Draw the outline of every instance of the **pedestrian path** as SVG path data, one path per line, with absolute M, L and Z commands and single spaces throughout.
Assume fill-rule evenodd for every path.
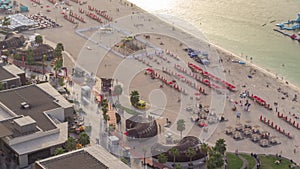
M 241 169 L 246 169 L 248 165 L 248 163 L 246 159 L 239 155 L 238 156 L 243 162 L 243 167 L 242 165 Z

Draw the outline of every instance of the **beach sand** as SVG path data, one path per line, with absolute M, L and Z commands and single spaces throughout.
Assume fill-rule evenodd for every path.
M 292 100 L 295 94 L 300 95 L 299 89 L 291 84 L 287 84 L 280 79 L 276 79 L 276 76 L 263 69 L 256 66 L 248 60 L 245 65 L 234 63 L 230 60 L 244 60 L 238 56 L 212 44 L 211 48 L 216 48 L 220 58 L 223 60 L 222 65 L 226 71 L 226 81 L 227 81 L 237 86 L 238 92 L 230 92 L 224 108 L 224 117 L 230 120 L 224 123 L 220 123 L 213 134 L 207 141 L 212 144 L 219 138 L 225 138 L 229 151 L 235 151 L 237 148 L 239 152 L 250 152 L 268 154 L 279 154 L 292 159 L 300 164 L 299 152 L 300 154 L 300 148 L 297 153 L 292 153 L 296 146 L 300 146 L 300 134 L 298 129 L 292 127 L 281 119 L 277 118 L 277 114 L 275 111 L 274 102 L 278 102 L 278 111 L 287 115 L 290 113 L 300 117 L 300 106 L 299 102 L 293 102 Z M 241 117 L 240 122 L 243 123 L 250 120 L 252 125 L 258 124 L 265 130 L 269 131 L 272 135 L 276 136 L 282 144 L 269 148 L 263 148 L 247 139 L 239 141 L 235 141 L 224 133 L 226 126 L 234 126 L 237 122 L 235 111 L 232 111 L 232 104 L 229 100 L 240 101 L 240 93 L 246 90 L 264 99 L 273 107 L 272 111 L 266 109 L 253 102 L 248 99 L 251 104 L 250 112 L 244 112 L 241 106 L 237 106 L 237 111 L 241 112 Z M 38 11 L 58 21 L 58 23 L 64 26 L 60 28 L 39 30 L 35 31 L 41 34 L 48 40 L 56 43 L 61 42 L 63 43 L 67 52 L 76 60 L 86 41 L 75 33 L 74 24 L 70 23 L 63 18 L 62 9 L 54 8 L 52 4 L 44 0 L 43 5 L 50 5 L 51 12 L 45 12 L 46 8 L 33 7 L 29 1 L 21 2 L 29 6 L 31 15 Z M 114 18 L 119 18 L 137 11 L 145 12 L 135 6 L 131 7 L 130 3 L 124 1 L 114 0 L 99 0 L 95 1 L 88 1 L 88 3 L 100 9 L 101 8 Z M 186 63 L 192 61 L 183 49 L 185 45 L 178 47 L 181 41 L 172 38 L 157 34 L 151 34 L 149 41 L 163 49 L 168 49 L 174 52 L 183 59 Z M 140 73 L 132 81 L 130 90 L 137 90 L 141 91 L 142 98 L 149 102 L 147 97 L 152 90 L 159 88 L 160 82 L 149 79 L 151 78 Z M 174 123 L 179 113 L 179 106 L 177 102 L 178 94 L 166 86 L 162 89 L 166 96 L 168 101 L 166 107 L 167 111 L 162 115 L 169 118 Z M 102 77 L 111 77 L 115 69 L 123 59 L 111 53 L 105 56 L 98 69 L 97 76 Z M 295 138 L 289 139 L 271 128 L 260 122 L 259 115 L 264 115 L 290 132 Z M 210 89 L 205 87 L 210 95 L 206 96 L 200 95 L 200 102 L 205 106 L 209 106 L 212 104 L 224 104 L 216 102 L 211 104 Z M 87 23 L 79 23 L 78 29 L 100 25 L 98 23 L 89 19 L 85 16 Z M 189 134 L 198 136 L 202 129 L 195 125 L 185 134 Z M 82 8 L 86 9 L 88 5 L 80 5 L 70 2 L 74 11 L 78 12 L 78 8 Z M 278 88 L 287 93 L 288 97 L 277 91 Z M 93 32 L 86 32 L 86 35 L 92 36 Z M 159 45 L 162 41 L 165 45 Z M 66 63 L 71 60 L 65 60 Z M 119 13 L 116 9 L 119 8 Z M 299 119 L 294 119 L 299 122 Z M 71 66 L 69 62 L 67 65 Z

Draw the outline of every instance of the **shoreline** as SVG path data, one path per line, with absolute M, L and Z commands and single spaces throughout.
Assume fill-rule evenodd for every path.
M 144 9 L 137 5 L 138 4 L 133 3 L 134 5 L 135 6 L 141 10 L 165 22 L 171 26 L 173 26 L 189 34 L 198 38 L 216 48 L 216 50 L 219 50 L 228 54 L 240 60 L 244 61 L 248 65 L 259 70 L 263 73 L 275 79 L 280 83 L 286 86 L 289 86 L 294 90 L 298 92 L 300 92 L 300 86 L 295 85 L 295 84 L 290 82 L 286 80 L 282 80 L 278 77 L 280 76 L 276 76 L 276 73 L 269 70 L 263 67 L 256 64 L 250 62 L 241 56 L 233 52 L 226 49 L 221 46 L 211 42 L 207 40 L 206 36 L 202 32 L 201 29 L 195 27 L 194 24 L 181 19 L 181 21 L 183 21 L 191 25 L 195 28 L 197 29 L 197 31 L 201 32 L 204 38 L 200 38 L 202 37 L 196 35 L 192 32 L 183 27 L 181 27 L 175 23 L 175 24 L 163 18 L 158 14 L 157 13 L 148 11 Z M 127 0 L 127 2 L 132 3 L 131 1 Z M 288 84 L 285 83 L 288 82 Z

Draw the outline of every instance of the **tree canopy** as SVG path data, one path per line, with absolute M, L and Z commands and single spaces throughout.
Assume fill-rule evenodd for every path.
M 207 169 L 216 169 L 221 168 L 224 164 L 224 162 L 223 157 L 221 153 L 216 151 L 211 151 L 209 157 L 209 158 L 206 163 Z
M 81 145 L 85 146 L 89 144 L 90 142 L 90 137 L 86 134 L 88 133 L 83 132 L 79 134 L 79 138 L 78 141 Z
M 158 162 L 162 164 L 166 163 L 168 159 L 167 155 L 164 153 L 160 154 L 159 154 L 157 158 L 158 158 Z
M 26 60 L 28 63 L 29 64 L 33 64 L 34 62 L 34 55 L 33 50 L 29 48 L 27 52 L 27 55 Z
M 179 119 L 177 122 L 177 130 L 180 131 L 181 137 L 182 139 L 182 133 L 185 129 L 185 121 L 183 119 Z
M 218 139 L 216 142 L 214 149 L 219 152 L 220 152 L 223 156 L 226 150 L 226 147 L 225 140 L 221 138 L 222 139 Z
M 190 147 L 189 147 L 186 153 L 186 156 L 190 158 L 190 162 L 192 162 L 192 158 L 196 155 L 196 152 L 194 148 Z
M 121 86 L 122 85 L 117 85 L 115 86 L 114 87 L 114 94 L 119 96 L 120 95 L 121 95 L 123 90 Z
M 35 35 L 35 42 L 40 45 L 41 44 L 43 44 L 43 37 L 41 35 L 37 35 L 36 37 Z
M 176 158 L 179 154 L 179 150 L 175 147 L 174 147 L 170 149 L 169 152 L 170 155 L 173 156 L 173 163 L 175 166 Z
M 57 155 L 62 154 L 66 151 L 62 148 L 60 147 L 56 149 L 54 153 L 54 155 Z
M 76 141 L 73 137 L 69 137 L 65 144 L 65 147 L 67 151 L 71 151 L 76 149 L 77 142 Z
M 135 90 L 131 92 L 130 95 L 130 101 L 133 106 L 137 106 L 136 105 L 139 101 L 140 99 L 139 92 Z

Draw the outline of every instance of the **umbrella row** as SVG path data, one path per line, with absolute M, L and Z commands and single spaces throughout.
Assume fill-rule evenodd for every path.
M 223 80 L 208 72 L 203 70 L 203 69 L 196 65 L 192 63 L 188 63 L 188 67 L 192 69 L 192 70 L 201 74 L 204 76 L 209 78 L 216 82 L 221 84 L 227 88 L 227 89 L 231 91 L 235 91 L 236 89 L 237 88 L 233 85 Z
M 95 11 L 95 13 L 108 20 L 108 21 L 112 21 L 114 19 L 112 17 L 107 14 L 106 15 L 106 11 L 102 11 L 98 9 L 96 9 L 96 8 L 89 5 L 88 4 L 88 9 L 91 11 Z
M 72 18 L 73 17 L 78 20 L 84 23 L 85 23 L 85 22 L 84 18 L 80 15 L 72 12 L 71 10 L 69 13 L 69 14 Z
M 169 63 L 171 62 L 167 59 L 166 55 L 165 57 L 162 53 L 155 53 L 156 56 L 164 61 L 167 61 Z
M 64 18 L 70 22 L 74 24 L 78 23 L 74 20 L 74 18 L 73 17 L 66 15 L 64 15 Z
M 39 5 L 41 5 L 40 0 L 30 0 L 33 2 Z
M 252 95 L 248 95 L 248 97 L 258 103 L 262 106 L 263 106 L 268 109 L 271 110 L 272 110 L 272 108 L 269 103 L 268 105 L 267 102 L 263 99 L 255 95 L 251 94 Z
M 83 9 L 81 8 L 80 8 L 79 7 L 78 11 L 83 14 L 87 12 Z
M 154 57 L 150 55 L 146 55 L 147 58 L 152 61 L 158 64 L 159 66 L 161 63 L 161 61 L 155 58 L 154 60 Z
M 278 112 L 277 115 L 278 117 L 282 119 L 286 122 L 293 126 L 294 127 L 298 129 L 300 129 L 299 122 L 295 122 L 297 121 L 292 119 L 293 118 L 288 118 L 287 114 L 285 117 L 283 113 Z
M 48 0 L 50 3 L 55 4 L 56 2 L 56 0 Z
M 170 56 L 176 60 L 180 60 L 178 56 L 170 51 L 166 49 L 165 52 L 166 54 Z
M 68 6 L 72 6 L 69 1 L 65 1 L 64 4 Z
M 183 75 L 173 71 L 167 68 L 163 67 L 162 68 L 163 72 L 164 72 L 175 77 L 177 79 L 185 83 L 189 86 L 196 89 L 196 90 L 201 92 L 202 93 L 206 95 L 205 90 L 205 89 L 200 86 L 199 85 L 198 83 L 194 82 L 193 82 L 190 80 L 189 80 L 184 76 Z
M 272 121 L 271 121 L 265 117 L 264 118 L 261 114 L 260 119 L 260 121 L 264 123 L 270 127 L 276 130 L 280 133 L 286 136 L 291 139 L 293 138 L 291 134 L 289 133 L 291 132 L 284 131 L 286 130 L 280 127 L 280 126 L 276 124 Z
M 69 0 L 71 1 L 79 4 L 82 5 L 88 3 L 86 1 L 74 0 Z
M 100 17 L 99 17 L 95 14 L 91 12 L 86 12 L 86 16 L 87 16 L 92 19 L 100 23 L 103 23 Z
M 134 57 L 135 59 L 144 64 L 150 67 L 152 67 L 152 65 L 143 58 L 138 57 Z
M 167 85 L 173 88 L 179 92 L 185 94 L 186 96 L 187 92 L 187 91 L 180 86 L 175 82 L 171 81 L 169 81 L 163 76 L 156 72 L 151 68 L 147 68 L 146 70 L 146 74 L 150 74 L 152 78 L 156 79 L 154 78 L 156 78 L 160 80 Z
M 213 83 L 208 79 L 202 78 L 196 74 L 191 72 L 189 72 L 184 68 L 179 65 L 175 64 L 175 69 L 184 73 L 195 79 L 200 82 L 211 88 L 218 90 L 218 89 L 222 89 L 224 87 L 215 84 Z

